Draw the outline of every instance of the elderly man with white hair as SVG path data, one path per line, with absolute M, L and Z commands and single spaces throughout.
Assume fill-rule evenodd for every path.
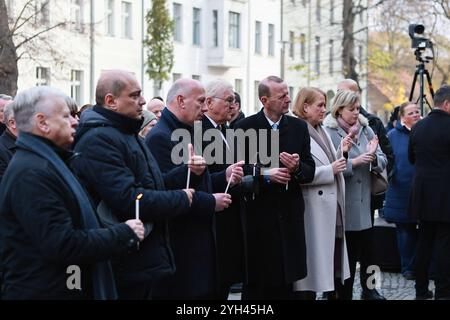
M 17 127 L 20 133 L 16 142 L 17 150 L 4 175 L 0 188 L 0 249 L 2 253 L 2 264 L 4 269 L 2 299 L 112 299 L 117 298 L 112 270 L 107 259 L 117 255 L 124 254 L 144 238 L 144 230 L 142 222 L 138 220 L 130 220 L 107 229 L 100 228 L 94 210 L 86 193 L 67 165 L 73 156 L 69 149 L 73 141 L 77 120 L 71 116 L 63 93 L 50 87 L 43 86 L 33 88 L 20 93 L 12 104 Z
M 4 107 L 12 101 L 12 97 L 8 95 L 4 94 L 0 94 L 0 135 L 5 131 L 6 127 L 4 119 Z

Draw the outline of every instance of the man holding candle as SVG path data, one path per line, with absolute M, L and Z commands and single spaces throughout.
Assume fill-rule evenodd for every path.
M 235 178 L 231 177 L 232 169 L 218 181 L 213 181 L 202 156 L 196 155 L 198 162 L 202 163 L 201 167 L 195 168 L 190 175 L 190 186 L 195 188 L 196 192 L 194 196 L 191 210 L 189 215 L 180 216 L 170 222 L 170 237 L 172 241 L 177 270 L 174 276 L 167 278 L 157 289 L 155 295 L 162 299 L 210 299 L 217 297 L 218 281 L 217 248 L 215 223 L 216 225 L 216 212 L 221 212 L 231 204 L 231 196 L 224 193 L 228 179 L 236 179 L 235 184 L 238 180 L 238 174 Z M 206 109 L 205 102 L 205 91 L 200 82 L 190 79 L 178 79 L 168 91 L 167 106 L 163 111 L 159 122 L 146 138 L 146 144 L 152 151 L 162 171 L 166 174 L 172 174 L 177 173 L 180 179 L 179 184 L 171 187 L 185 186 L 187 171 L 186 164 L 175 164 L 172 158 L 172 151 L 179 142 L 171 139 L 173 132 L 178 129 L 183 129 L 189 133 L 189 138 L 194 137 L 194 122 L 201 120 Z M 221 186 L 220 193 L 212 193 L 215 182 Z
M 141 94 L 141 88 L 135 77 L 129 72 L 117 70 L 102 72 L 96 88 L 96 106 L 82 114 L 75 144 L 75 150 L 81 154 L 73 162 L 73 168 L 97 203 L 108 210 L 115 219 L 123 221 L 135 216 L 136 196 L 142 194 L 139 204 L 139 214 L 146 227 L 146 237 L 140 245 L 139 251 L 115 259 L 113 266 L 118 286 L 119 299 L 145 299 L 150 297 L 153 286 L 161 277 L 174 272 L 175 268 L 168 236 L 167 221 L 175 216 L 186 214 L 192 200 L 193 190 L 182 190 L 166 191 L 166 184 L 170 185 L 170 177 L 163 177 L 153 156 L 144 144 L 138 134 L 143 121 L 142 112 L 145 101 Z
M 117 299 L 113 275 L 108 259 L 135 249 L 137 241 L 143 239 L 144 229 L 141 221 L 130 219 L 107 229 L 99 227 L 95 212 L 85 191 L 66 165 L 75 156 L 69 151 L 78 121 L 71 116 L 62 92 L 42 85 L 19 93 L 12 105 L 17 127 L 20 133 L 16 142 L 17 150 L 4 175 L 0 189 L 0 231 L 2 258 L 4 269 L 4 285 L 2 295 L 2 299 Z M 79 284 L 74 287 L 69 286 L 72 269 L 79 270 Z

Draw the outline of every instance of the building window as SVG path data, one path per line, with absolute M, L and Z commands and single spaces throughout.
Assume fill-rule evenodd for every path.
M 70 6 L 71 14 L 71 29 L 74 31 L 82 32 L 83 30 L 83 1 L 81 0 L 71 0 L 71 8 Z
M 201 13 L 201 9 L 197 8 L 193 8 L 193 44 L 195 45 L 199 45 L 201 44 L 200 37 L 200 33 Z
M 294 99 L 294 87 L 290 86 L 288 87 L 289 93 L 289 95 L 291 99 Z
M 333 66 L 334 60 L 334 40 L 330 39 L 329 42 L 329 74 L 332 75 L 334 71 L 334 64 Z
M 71 96 L 76 102 L 79 106 L 83 105 L 83 71 L 79 70 L 72 70 L 71 73 Z
M 218 10 L 213 10 L 213 47 L 218 47 Z
M 363 23 L 363 13 L 364 11 L 362 6 L 358 6 L 357 8 L 359 12 L 359 22 L 362 23 Z
M 262 36 L 261 23 L 260 21 L 256 21 L 255 24 L 255 54 L 261 54 L 261 40 Z
M 315 71 L 317 75 L 320 75 L 320 37 L 315 37 Z
M 302 33 L 300 36 L 300 49 L 301 59 L 305 60 L 305 53 L 306 49 L 305 51 L 306 43 L 306 38 L 305 34 Z
M 334 24 L 334 7 L 335 5 L 334 0 L 330 0 L 330 23 L 331 25 Z
M 105 34 L 109 36 L 114 36 L 114 28 L 115 22 L 114 24 L 115 14 L 115 9 L 114 11 L 115 4 L 115 0 L 106 0 L 105 7 L 106 7 L 105 14 L 106 12 L 105 23 Z
M 239 49 L 240 47 L 240 14 L 235 12 L 230 11 L 229 14 L 229 47 L 232 48 Z
M 302 0 L 302 4 L 304 8 L 305 6 L 306 8 L 307 0 Z
M 274 56 L 275 54 L 275 47 L 274 49 L 275 43 L 275 27 L 273 24 L 269 24 L 268 27 L 268 55 L 270 56 Z
M 316 19 L 319 24 L 321 21 L 321 2 L 320 0 L 316 0 Z
M 360 72 L 364 69 L 362 67 L 363 65 L 363 48 L 360 44 L 358 47 L 358 58 L 359 70 Z
M 260 103 L 258 89 L 260 81 L 254 81 L 254 111 L 257 112 L 259 111 L 260 107 Z
M 50 68 L 38 67 L 36 69 L 36 86 L 46 86 L 50 85 Z
M 176 80 L 181 79 L 182 75 L 181 73 L 173 73 L 172 76 L 173 82 L 178 81 Z
M 201 76 L 199 75 L 192 75 L 192 79 L 199 81 L 201 81 Z
M 293 59 L 294 59 L 295 53 L 295 35 L 293 31 L 290 31 L 289 34 L 289 57 Z
M 41 24 L 47 26 L 49 26 L 50 22 L 50 0 L 43 0 L 45 1 L 41 1 L 41 13 L 40 11 L 41 19 Z
M 243 83 L 242 79 L 235 79 L 235 82 L 234 91 L 240 94 L 241 96 L 242 92 L 242 81 Z
M 122 2 L 121 6 L 122 8 L 122 37 L 124 38 L 131 39 L 132 37 L 132 4 L 129 2 Z
M 177 3 L 173 3 L 173 9 L 174 29 L 174 40 L 177 41 L 182 41 L 182 4 Z

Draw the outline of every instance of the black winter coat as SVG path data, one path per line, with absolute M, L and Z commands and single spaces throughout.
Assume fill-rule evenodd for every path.
M 287 191 L 285 185 L 260 182 L 260 189 L 254 200 L 250 198 L 247 205 L 248 276 L 248 283 L 264 283 L 277 286 L 289 284 L 305 277 L 307 273 L 306 262 L 306 251 L 304 225 L 304 202 L 300 183 L 307 183 L 313 181 L 315 170 L 315 164 L 310 152 L 310 138 L 306 123 L 303 120 L 288 116 L 283 116 L 280 122 L 279 133 L 279 152 L 298 153 L 300 157 L 300 170 L 293 174 Z M 271 127 L 262 110 L 258 113 L 244 119 L 236 124 L 235 129 L 255 129 L 257 132 L 262 129 L 272 133 Z M 247 139 L 245 147 L 246 151 L 246 160 L 249 165 L 255 162 L 254 155 L 248 154 L 249 147 Z M 270 151 L 270 133 L 266 141 L 262 141 L 261 145 L 265 143 Z M 262 153 L 258 136 L 258 157 Z M 284 166 L 280 162 L 280 167 Z
M 450 198 L 448 194 L 448 189 L 450 178 L 450 115 L 439 109 L 434 109 L 429 113 L 427 117 L 415 124 L 411 131 L 410 136 L 408 150 L 408 157 L 410 162 L 415 165 L 415 171 L 413 179 L 408 212 L 412 218 L 427 222 L 441 222 L 450 223 Z
M 92 298 L 91 264 L 127 252 L 130 241 L 136 243 L 137 238 L 132 230 L 124 222 L 109 229 L 85 230 L 81 228 L 81 215 L 77 201 L 71 190 L 49 162 L 32 152 L 19 148 L 5 173 L 0 189 L 0 227 L 2 259 L 4 267 L 4 287 L 2 293 L 2 299 L 81 299 Z M 66 283 L 69 276 L 66 269 L 71 265 L 78 265 L 81 270 L 81 291 L 68 289 Z M 63 160 L 67 160 L 71 154 L 55 147 L 47 140 L 43 139 L 60 155 Z
M 15 141 L 15 137 L 7 130 L 6 129 L 4 133 L 0 135 L 0 182 L 9 163 L 15 152 L 16 148 Z
M 145 223 L 153 223 L 153 229 L 140 245 L 140 249 L 136 252 L 124 255 L 113 261 L 113 268 L 118 284 L 120 297 L 120 286 L 130 286 L 144 282 L 151 284 L 161 277 L 174 272 L 174 264 L 167 231 L 167 221 L 176 216 L 186 213 L 189 206 L 188 198 L 182 190 L 172 191 L 166 191 L 162 175 L 155 160 L 138 135 L 142 121 L 127 117 L 99 106 L 95 106 L 92 110 L 87 110 L 81 118 L 76 137 L 75 150 L 79 155 L 72 163 L 73 170 L 87 188 L 97 204 L 102 200 L 120 222 L 135 218 L 135 199 L 138 194 L 143 193 L 140 203 L 140 219 Z
M 191 172 L 190 187 L 196 189 L 189 215 L 180 216 L 172 220 L 169 225 L 171 241 L 177 269 L 174 276 L 161 283 L 154 293 L 161 298 L 184 298 L 188 299 L 212 297 L 217 293 L 217 266 L 215 224 L 215 200 L 212 194 L 212 182 L 207 169 L 200 178 Z M 182 128 L 192 133 L 192 127 L 182 123 L 165 107 L 159 122 L 146 137 L 146 144 L 152 151 L 162 171 L 166 174 L 176 174 L 180 180 L 171 188 L 186 188 L 187 166 L 183 164 L 179 165 L 172 162 L 171 155 L 172 149 L 179 142 L 171 140 L 172 131 Z M 224 191 L 226 184 L 224 175 L 216 184 L 223 186 Z

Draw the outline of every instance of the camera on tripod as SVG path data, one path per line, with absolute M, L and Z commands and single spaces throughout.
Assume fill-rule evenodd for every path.
M 422 36 L 416 36 L 416 34 L 421 35 L 423 34 L 425 29 L 424 25 L 420 24 L 409 24 L 409 35 L 411 39 L 411 48 L 416 49 L 415 52 L 416 60 L 423 62 L 428 62 L 433 59 L 433 44 L 431 40 Z M 424 57 L 422 56 L 427 48 L 429 49 Z

